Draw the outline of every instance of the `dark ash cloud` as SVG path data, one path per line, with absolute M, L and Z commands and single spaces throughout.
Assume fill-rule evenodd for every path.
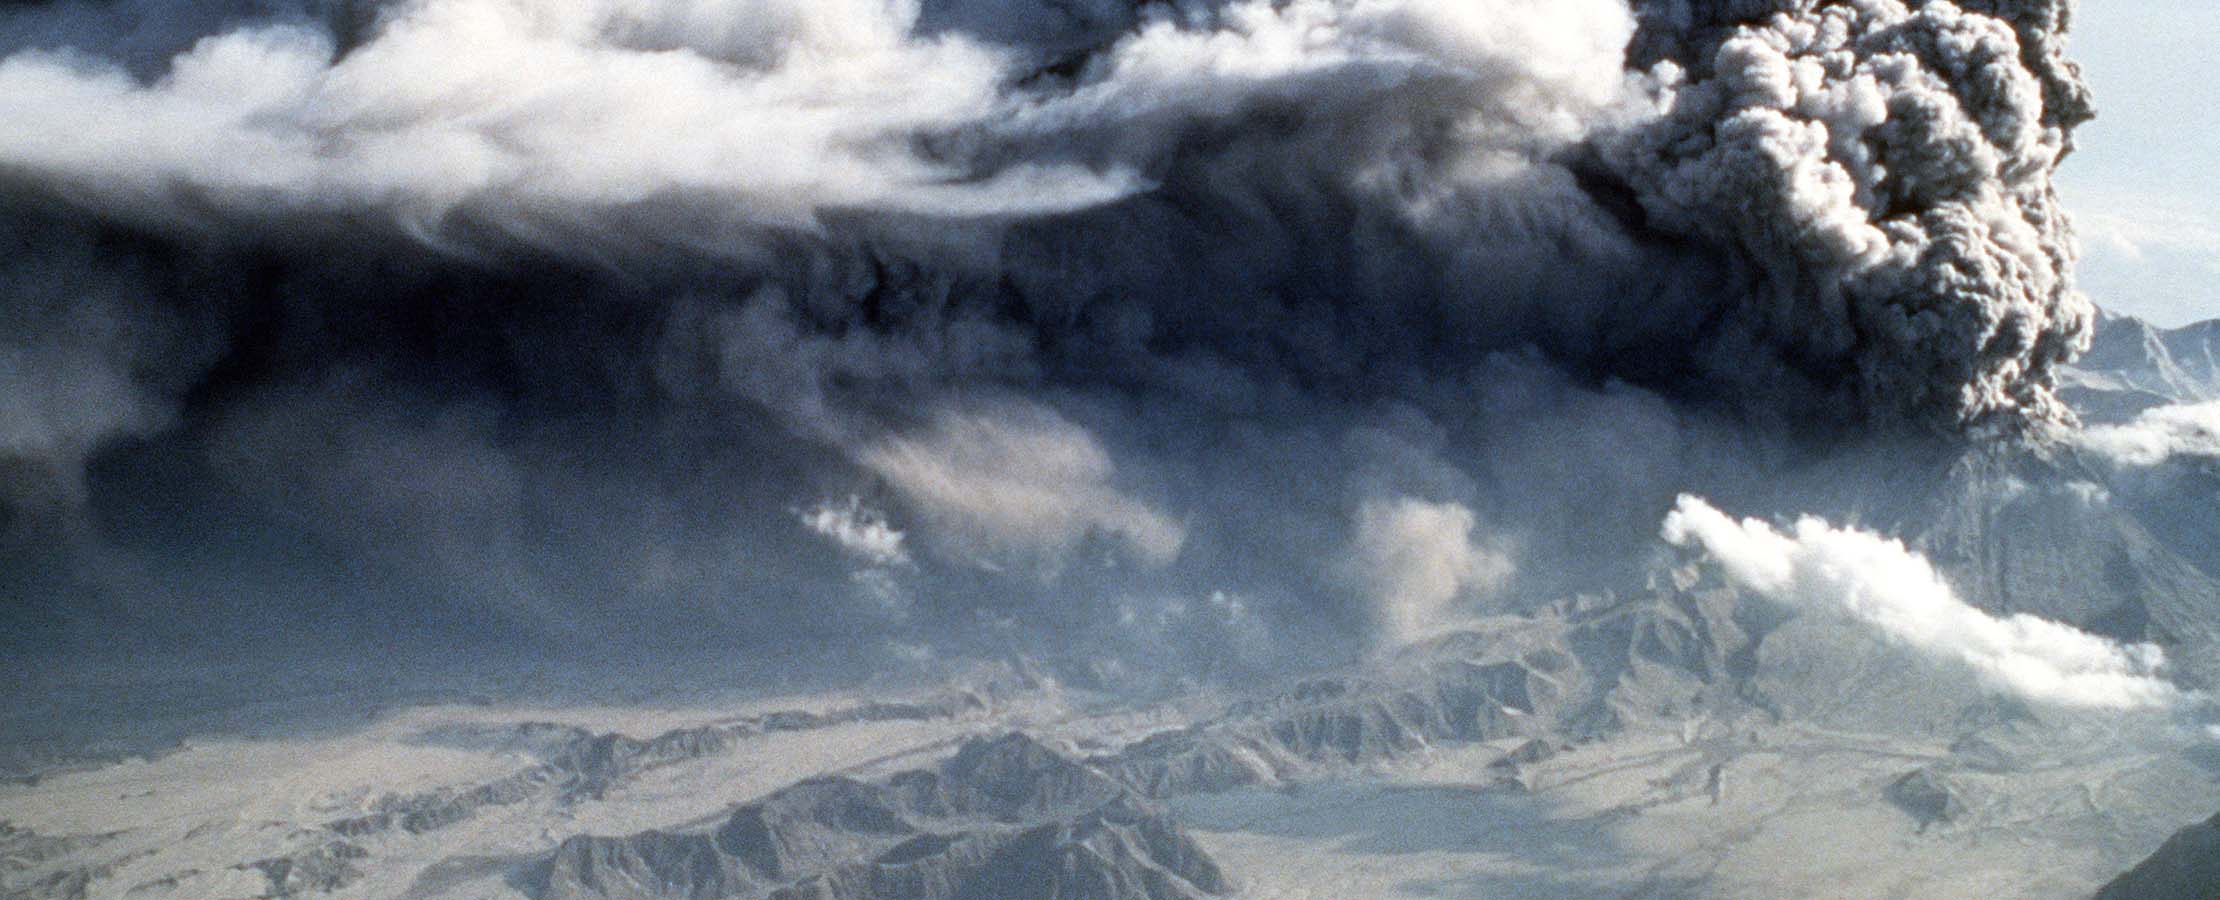
M 1225 668 L 1271 668 L 1276 653 L 1423 631 L 1423 621 L 1612 579 L 1645 558 L 1657 515 L 1683 489 L 1733 494 L 1864 429 L 1920 441 L 2064 420 L 2049 383 L 2090 324 L 2050 177 L 2088 103 L 2061 51 L 2062 4 L 1425 0 L 1157 3 L 1026 0 L 435 0 L 168 5 L 120 1 L 17 4 L 0 12 L 0 302 L 0 473 L 11 607 L 27 646 L 93 646 L 127 631 L 188 652 L 213 640 L 198 622 L 253 621 L 221 641 L 299 643 L 377 631 L 396 643 L 468 635 L 521 646 L 767 647 L 819 641 L 902 657 L 994 651 L 1026 634 L 1165 651 L 1161 633 L 1191 624 Z

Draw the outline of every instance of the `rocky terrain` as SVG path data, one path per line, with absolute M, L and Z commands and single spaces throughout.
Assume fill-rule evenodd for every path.
M 650 831 L 623 837 L 574 836 L 522 878 L 533 896 L 550 900 L 762 896 L 780 898 L 975 898 L 1000 897 L 1195 898 L 1223 894 L 1229 889 L 1224 873 L 1168 815 L 1101 772 L 1058 754 L 1021 733 L 967 742 L 954 756 L 932 769 L 906 771 L 870 784 L 837 776 L 806 781 L 743 806 L 712 831 L 678 832 Z
M 6 897 L 425 897 L 430 898 L 1307 897 L 1628 892 L 1688 896 L 1799 896 L 1814 891 L 1935 896 L 2069 896 L 2093 891 L 2220 800 L 2220 750 L 2162 717 L 2032 707 L 1842 622 L 1792 612 L 1716 583 L 1702 566 L 1681 565 L 1626 595 L 1570 598 L 1524 614 L 1487 619 L 1374 659 L 1260 691 L 1153 704 L 1078 691 L 1023 667 L 984 669 L 902 699 L 759 703 L 754 711 L 659 713 L 609 731 L 583 724 L 613 712 L 548 715 L 450 708 L 399 714 L 360 734 L 289 742 L 202 742 L 154 759 L 52 776 L 0 792 Z

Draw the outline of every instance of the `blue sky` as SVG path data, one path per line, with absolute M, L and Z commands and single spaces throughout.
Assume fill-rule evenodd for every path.
M 2079 152 L 2067 162 L 2060 180 L 2070 208 L 2076 213 L 2083 243 L 2082 288 L 2100 305 L 2172 326 L 2220 316 L 2220 80 L 2213 77 L 2213 57 L 2220 52 L 2220 3 L 2215 0 L 2084 0 L 2080 7 L 2071 46 L 2097 91 L 2099 119 L 2079 132 Z

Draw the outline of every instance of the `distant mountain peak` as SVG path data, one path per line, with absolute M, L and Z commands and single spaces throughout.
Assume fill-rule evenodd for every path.
M 2060 396 L 2086 421 L 2099 424 L 2126 421 L 2142 411 L 2162 405 L 2220 399 L 2220 318 L 2166 330 L 2133 316 L 2104 312 L 2099 315 L 2088 353 L 2061 372 Z

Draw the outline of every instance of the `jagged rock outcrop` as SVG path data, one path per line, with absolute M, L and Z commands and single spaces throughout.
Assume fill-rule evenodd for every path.
M 335 840 L 313 846 L 295 854 L 258 860 L 238 867 L 257 870 L 267 881 L 271 898 L 318 895 L 339 890 L 355 882 L 362 874 L 356 863 L 369 855 L 366 850 L 352 843 Z
M 1963 817 L 1967 810 L 1959 788 L 1946 776 L 1932 769 L 1924 768 L 1907 773 L 1890 783 L 1885 792 L 1889 801 L 1914 819 L 1922 833 L 1936 824 L 1945 824 Z
M 91 885 L 101 873 L 96 869 L 73 868 L 56 871 L 37 878 L 19 887 L 9 887 L 0 892 L 0 898 L 7 900 L 83 900 L 90 896 Z
M 526 879 L 528 891 L 541 900 L 700 900 L 745 897 L 823 900 L 888 897 L 952 900 L 998 897 L 1197 898 L 1224 894 L 1230 885 L 1218 866 L 1161 811 L 1119 782 L 1020 733 L 992 740 L 974 740 L 937 768 L 909 771 L 875 783 L 835 777 L 808 780 L 740 808 L 713 830 L 693 832 L 650 831 L 623 837 L 580 836 L 566 841 Z
M 0 875 L 8 875 L 24 871 L 80 850 L 96 846 L 112 839 L 114 835 L 66 836 L 44 835 L 30 829 L 20 827 L 0 820 Z
M 47 835 L 0 821 L 0 900 L 80 900 L 89 896 L 93 882 L 105 873 L 106 867 L 68 865 L 70 855 L 103 845 L 117 836 L 112 834 L 61 836 Z
M 2100 900 L 2214 900 L 2220 897 L 2220 814 L 2208 821 L 2182 829 L 2167 841 L 2150 857 L 2105 885 L 2095 896 Z

